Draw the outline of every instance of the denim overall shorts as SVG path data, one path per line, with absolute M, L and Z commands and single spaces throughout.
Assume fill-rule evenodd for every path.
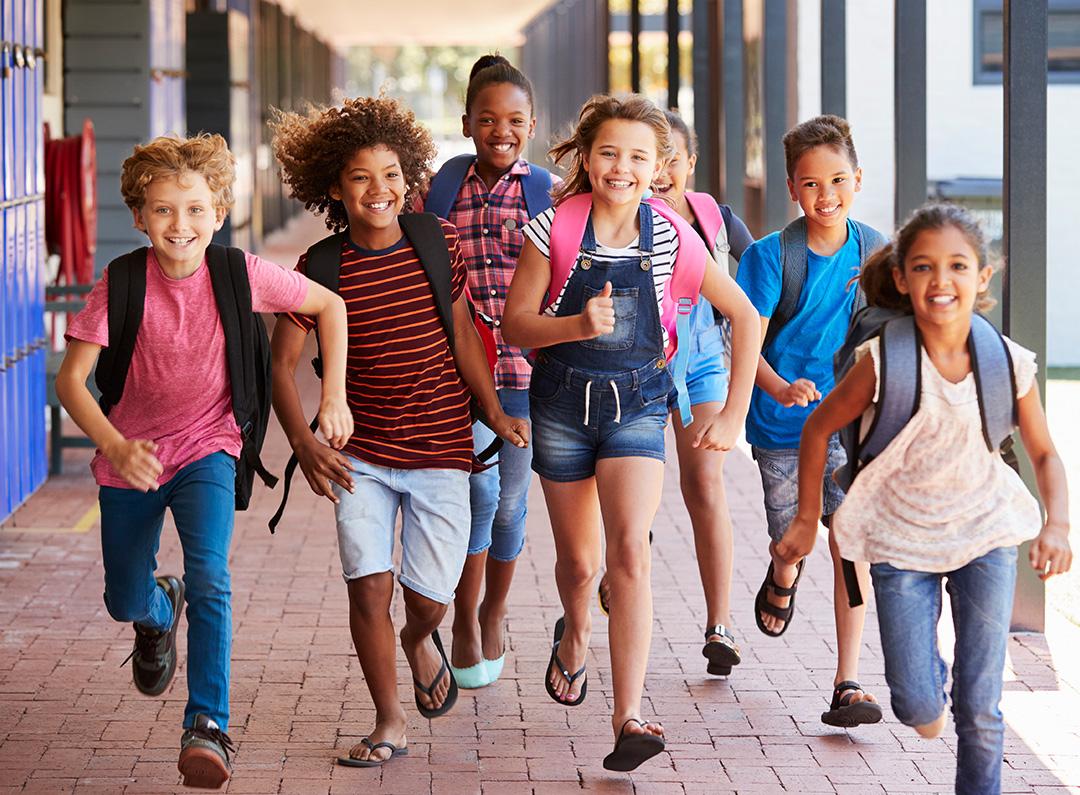
M 667 365 L 653 276 L 653 214 L 644 202 L 639 209 L 640 233 L 639 256 L 608 260 L 596 260 L 596 241 L 591 216 L 587 223 L 578 260 L 569 278 L 556 316 L 580 315 L 589 299 L 599 294 L 610 280 L 615 312 L 615 330 L 595 338 L 550 346 L 540 351 L 533 370 L 529 393 L 534 446 L 532 469 L 552 481 L 571 482 L 594 476 L 596 459 L 635 456 L 665 460 L 665 428 L 668 411 L 667 398 L 674 384 Z

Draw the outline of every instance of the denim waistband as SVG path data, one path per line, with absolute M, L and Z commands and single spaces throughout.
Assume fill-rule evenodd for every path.
M 584 389 L 589 382 L 601 382 L 618 387 L 628 387 L 635 389 L 642 383 L 664 372 L 668 365 L 663 356 L 659 356 L 646 364 L 635 369 L 607 372 L 575 368 L 555 359 L 549 353 L 541 352 L 536 359 L 536 368 L 543 370 L 553 377 L 562 381 L 567 387 Z

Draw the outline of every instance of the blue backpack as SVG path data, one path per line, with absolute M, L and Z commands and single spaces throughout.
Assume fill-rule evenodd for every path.
M 847 457 L 847 463 L 833 474 L 837 484 L 846 492 L 861 470 L 883 451 L 903 429 L 920 408 L 922 341 L 913 315 L 903 311 L 867 305 L 856 312 L 852 319 L 844 343 L 834 356 L 834 370 L 837 382 L 855 365 L 855 349 L 868 340 L 878 336 L 880 349 L 878 396 L 874 418 L 866 434 L 860 438 L 861 416 L 840 431 L 840 440 Z M 1013 363 L 1003 336 L 984 316 L 977 314 L 973 316 L 968 342 L 985 442 L 991 452 L 999 451 L 1008 464 L 1016 469 L 1016 457 L 1012 450 L 1012 434 L 1019 423 Z M 852 561 L 843 560 L 843 568 L 850 606 L 863 604 Z
M 431 180 L 428 194 L 424 206 L 425 211 L 433 213 L 441 218 L 447 219 L 469 169 L 476 160 L 476 155 L 464 154 L 455 157 L 446 162 Z M 530 163 L 530 174 L 520 176 L 528 215 L 532 219 L 552 206 L 550 195 L 553 183 L 551 172 L 540 166 Z

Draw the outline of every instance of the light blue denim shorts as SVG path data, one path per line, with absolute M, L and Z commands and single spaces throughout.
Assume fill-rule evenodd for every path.
M 695 332 L 692 336 L 689 350 L 690 358 L 686 378 L 688 398 L 692 407 L 708 402 L 726 403 L 730 378 L 730 374 L 726 362 L 726 351 L 723 330 L 719 324 L 713 324 L 704 330 Z M 668 410 L 674 412 L 677 408 L 677 391 L 673 388 L 668 397 Z
M 398 511 L 402 514 L 402 550 L 399 583 L 416 593 L 443 604 L 451 602 L 464 565 L 470 534 L 471 520 L 469 472 L 452 469 L 400 469 L 377 466 L 349 456 L 355 490 L 351 494 L 334 483 L 333 490 L 339 501 L 335 509 L 340 557 L 345 581 L 394 570 L 395 527 Z
M 772 540 L 779 542 L 798 511 L 798 448 L 784 449 L 767 449 L 754 446 L 752 450 L 753 457 L 758 464 L 764 493 L 764 504 L 769 534 Z M 829 517 L 839 509 L 845 494 L 833 478 L 833 473 L 846 463 L 846 455 L 837 435 L 829 439 L 822 491 L 823 506 L 822 517 Z

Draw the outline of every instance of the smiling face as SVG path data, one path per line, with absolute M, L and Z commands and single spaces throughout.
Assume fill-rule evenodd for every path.
M 658 160 L 656 134 L 650 126 L 643 122 L 620 119 L 610 119 L 600 126 L 583 165 L 588 174 L 594 199 L 615 205 L 640 202 L 643 194 L 659 173 L 662 165 Z
M 153 179 L 146 188 L 143 206 L 133 210 L 134 226 L 149 237 L 160 265 L 167 273 L 190 272 L 200 264 L 215 232 L 222 227 L 226 214 L 225 208 L 214 206 L 212 192 L 205 178 L 199 173 L 185 172 L 180 175 Z
M 902 268 L 893 269 L 893 277 L 898 290 L 910 297 L 915 316 L 922 322 L 942 325 L 969 318 L 974 310 L 977 298 L 988 289 L 992 268 L 987 265 L 980 268 L 977 253 L 961 230 L 954 226 L 948 225 L 943 227 L 921 231 L 909 247 Z
M 338 183 L 330 188 L 330 197 L 343 203 L 351 227 L 358 227 L 376 230 L 384 230 L 396 224 L 407 194 L 407 187 L 398 155 L 384 144 L 357 150 L 346 164 L 339 177 Z
M 808 150 L 797 161 L 792 179 L 787 180 L 791 199 L 798 202 L 809 222 L 824 227 L 832 227 L 846 223 L 855 193 L 861 190 L 862 169 L 854 166 L 845 153 L 832 145 L 821 145 Z
M 652 190 L 659 196 L 679 206 L 685 194 L 688 178 L 694 174 L 697 158 L 696 154 L 690 155 L 685 137 L 680 131 L 673 130 L 673 139 L 676 150 L 675 155 L 671 158 L 653 181 Z
M 494 171 L 505 172 L 519 159 L 527 141 L 534 136 L 536 122 L 528 95 L 519 87 L 511 83 L 494 83 L 480 90 L 472 102 L 470 112 L 462 117 L 464 135 L 474 140 L 479 164 Z

